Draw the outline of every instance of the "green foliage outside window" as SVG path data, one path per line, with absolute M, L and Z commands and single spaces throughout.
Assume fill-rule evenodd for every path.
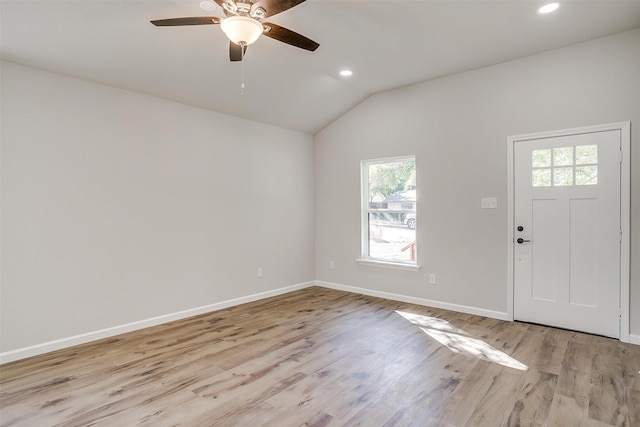
M 370 202 L 377 202 L 385 199 L 398 191 L 416 190 L 416 178 L 415 161 L 411 160 L 404 160 L 406 161 L 391 162 L 369 165 L 369 194 Z

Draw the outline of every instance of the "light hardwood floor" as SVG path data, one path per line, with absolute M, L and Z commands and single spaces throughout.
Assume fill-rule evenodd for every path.
M 1 426 L 325 426 L 640 426 L 640 346 L 627 345 L 611 339 L 528 324 L 508 322 L 315 287 L 0 366 Z

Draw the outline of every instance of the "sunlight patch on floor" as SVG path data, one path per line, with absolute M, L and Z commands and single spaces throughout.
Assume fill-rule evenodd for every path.
M 495 348 L 481 340 L 471 336 L 465 331 L 456 327 L 449 322 L 445 320 L 427 316 L 411 313 L 396 310 L 396 313 L 417 326 L 425 333 L 455 353 L 463 354 L 468 356 L 495 363 L 511 368 L 521 370 L 528 370 L 528 366 L 522 363 L 503 352 Z

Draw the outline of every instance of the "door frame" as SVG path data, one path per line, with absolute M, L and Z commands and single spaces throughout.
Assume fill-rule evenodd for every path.
M 511 136 L 507 137 L 507 245 L 508 260 L 507 289 L 507 316 L 510 321 L 514 321 L 514 240 L 515 188 L 514 149 L 516 143 L 531 140 L 583 134 L 616 130 L 620 131 L 621 142 L 620 169 L 621 174 L 620 191 L 621 239 L 620 274 L 620 341 L 630 343 L 630 187 L 631 183 L 630 172 L 630 121 L 599 125 Z

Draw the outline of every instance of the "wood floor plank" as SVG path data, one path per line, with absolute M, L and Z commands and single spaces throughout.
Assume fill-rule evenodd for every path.
M 629 414 L 629 409 L 627 405 L 627 399 L 624 390 L 625 387 L 620 364 L 620 360 L 617 350 L 617 343 L 596 343 L 595 352 L 592 362 L 591 381 L 592 386 L 589 395 L 589 408 L 588 413 L 590 419 L 594 419 L 610 425 L 630 425 Z
M 551 407 L 556 390 L 558 378 L 557 375 L 532 369 L 526 373 L 519 383 L 515 392 L 515 402 L 510 410 L 506 411 L 509 415 L 505 424 L 509 426 L 536 425 L 542 425 L 548 419 Z
M 586 426 L 591 427 L 640 425 L 640 347 L 605 338 L 524 323 L 509 322 L 316 287 L 173 322 L 0 366 L 0 427 L 99 426 L 214 426 L 219 427 L 296 426 L 440 426 L 444 427 L 479 426 Z

